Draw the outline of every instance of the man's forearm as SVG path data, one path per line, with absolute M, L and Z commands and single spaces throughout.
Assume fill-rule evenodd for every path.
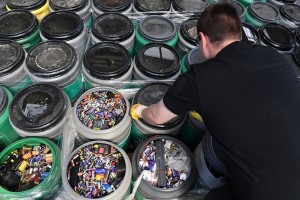
M 178 115 L 176 115 L 166 108 L 162 100 L 161 101 L 155 104 L 153 104 L 144 109 L 143 110 L 141 114 L 142 114 L 142 118 L 146 121 L 151 124 L 162 124 L 167 122 L 173 118 L 177 116 Z

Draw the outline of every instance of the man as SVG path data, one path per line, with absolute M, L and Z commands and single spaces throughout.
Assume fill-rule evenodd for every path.
M 197 26 L 200 41 L 198 46 L 206 61 L 196 65 L 189 71 L 178 78 L 170 89 L 159 103 L 147 106 L 137 104 L 132 107 L 132 115 L 134 119 L 142 118 L 150 123 L 157 124 L 164 123 L 178 115 L 185 115 L 187 111 L 195 110 L 201 114 L 208 129 L 214 140 L 214 147 L 217 157 L 227 166 L 230 182 L 224 189 L 216 189 L 209 192 L 206 199 L 270 200 L 300 200 L 300 84 L 294 71 L 281 54 L 268 47 L 258 46 L 254 47 L 240 42 L 241 36 L 241 25 L 235 9 L 229 4 L 222 3 L 209 6 L 199 18 Z

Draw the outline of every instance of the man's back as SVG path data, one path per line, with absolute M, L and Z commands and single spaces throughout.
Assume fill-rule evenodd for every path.
M 216 140 L 217 153 L 228 166 L 234 186 L 239 197 L 243 200 L 249 199 L 253 200 L 300 199 L 300 121 L 300 83 L 297 79 L 295 73 L 281 55 L 263 47 L 254 48 L 243 44 L 239 42 L 235 42 L 222 50 L 216 57 L 195 68 L 201 105 L 199 109 L 210 132 Z

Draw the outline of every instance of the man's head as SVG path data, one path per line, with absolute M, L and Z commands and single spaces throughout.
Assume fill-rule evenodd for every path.
M 213 57 L 223 48 L 232 42 L 241 40 L 242 29 L 239 17 L 235 9 L 231 4 L 227 3 L 219 3 L 208 6 L 205 10 L 201 15 L 198 20 L 197 26 L 197 30 L 199 35 L 200 43 L 200 49 L 205 59 L 208 59 Z

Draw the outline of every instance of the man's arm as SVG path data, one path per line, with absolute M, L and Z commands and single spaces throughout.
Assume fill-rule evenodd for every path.
M 137 104 L 134 105 L 131 110 L 131 114 L 133 118 L 133 119 L 137 120 L 138 118 L 142 118 L 147 122 L 151 124 L 162 124 L 168 121 L 177 116 L 177 115 L 173 113 L 164 105 L 163 100 L 161 100 L 157 103 L 149 106 L 148 107 L 143 105 Z
M 150 105 L 142 111 L 142 118 L 146 121 L 151 124 L 162 124 L 167 122 L 173 118 L 177 116 L 177 115 L 170 111 L 165 105 L 162 99 L 158 103 Z

